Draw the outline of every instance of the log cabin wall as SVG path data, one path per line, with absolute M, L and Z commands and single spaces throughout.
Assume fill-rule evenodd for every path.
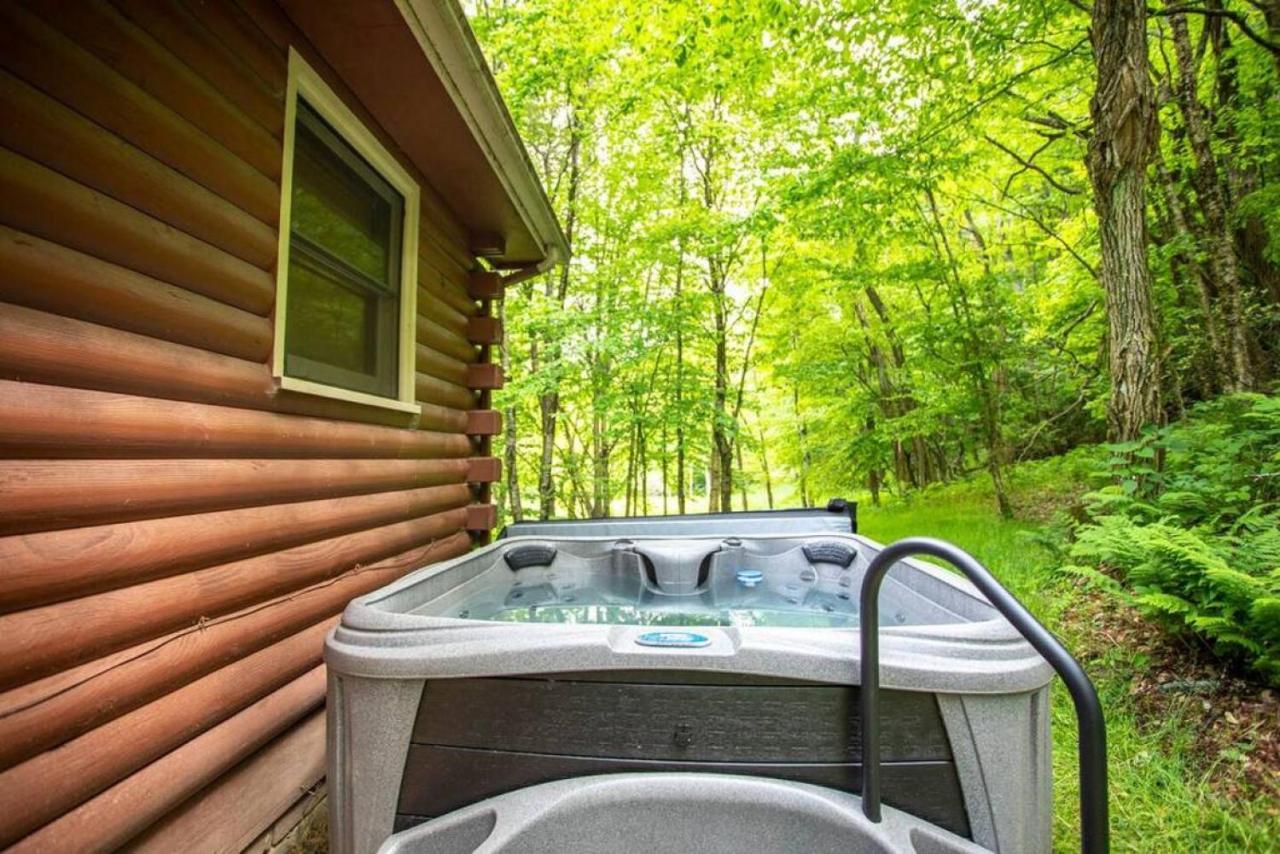
M 499 426 L 485 390 L 502 382 L 487 361 L 487 346 L 501 334 L 482 299 L 495 277 L 479 272 L 462 229 L 403 155 L 397 157 L 422 185 L 416 384 L 421 416 L 279 391 L 270 368 L 288 47 L 297 48 L 392 153 L 398 149 L 271 0 L 71 0 L 22 4 L 0 2 L 0 586 L 0 848 L 65 851 L 112 847 L 238 849 L 252 844 L 324 774 L 322 639 L 347 601 L 419 566 L 465 552 L 493 524 L 486 484 L 499 476 L 487 439 Z

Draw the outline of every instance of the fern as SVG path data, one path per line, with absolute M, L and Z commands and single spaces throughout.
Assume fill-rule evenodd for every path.
M 1090 586 L 1100 589 L 1123 598 L 1129 598 L 1128 593 L 1122 583 L 1091 566 L 1075 564 L 1060 566 L 1059 570 L 1062 574 L 1082 579 Z
M 1083 496 L 1086 519 L 1077 526 L 1069 555 L 1073 563 L 1061 570 L 1112 593 L 1135 592 L 1130 601 L 1174 631 L 1190 631 L 1206 639 L 1223 656 L 1248 665 L 1265 679 L 1280 685 L 1280 449 L 1280 398 L 1246 394 L 1224 397 L 1198 407 L 1185 423 L 1148 431 L 1138 440 L 1113 446 L 1106 470 L 1094 474 L 1111 482 Z M 1119 581 L 1097 569 L 1102 566 L 1119 575 Z
M 1189 602 L 1171 594 L 1156 592 L 1147 592 L 1136 597 L 1136 601 L 1141 607 L 1158 612 L 1165 615 L 1182 616 L 1190 614 L 1194 611 L 1194 606 Z

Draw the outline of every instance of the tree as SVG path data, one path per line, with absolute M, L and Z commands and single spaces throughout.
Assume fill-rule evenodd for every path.
M 1002 2 L 665 0 L 641 8 L 628 0 L 492 0 L 477 9 L 475 27 L 574 248 L 569 267 L 509 293 L 506 309 L 508 384 L 495 398 L 508 416 L 501 449 L 509 464 L 502 510 L 582 515 L 812 504 L 825 494 L 905 494 L 954 477 L 985 473 L 996 509 L 1010 513 L 1008 466 L 1114 436 L 1124 438 L 1229 388 L 1264 387 L 1280 372 L 1280 94 L 1271 3 L 1048 3 L 1032 0 Z
M 1111 393 L 1108 409 L 1108 430 L 1113 439 L 1124 440 L 1137 436 L 1142 427 L 1160 420 L 1160 355 L 1147 250 L 1145 175 L 1156 132 L 1154 92 L 1149 72 L 1145 3 L 1141 0 L 1098 0 L 1093 4 L 1090 36 L 1096 67 L 1096 88 L 1089 109 L 1094 122 L 1087 159 L 1099 225 L 1101 252 L 1101 280 L 1106 296 Z

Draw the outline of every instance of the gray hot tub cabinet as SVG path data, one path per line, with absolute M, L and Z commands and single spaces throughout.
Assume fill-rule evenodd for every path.
M 885 824 L 870 825 L 857 810 L 862 737 L 858 706 L 857 589 L 878 544 L 850 533 L 648 536 L 602 530 L 609 536 L 516 536 L 419 571 L 351 603 L 327 644 L 331 842 L 334 851 L 617 851 L 598 836 L 571 845 L 575 832 L 648 821 L 664 831 L 639 843 L 647 851 L 719 850 L 736 815 L 741 829 L 781 821 L 786 831 L 751 830 L 755 852 L 819 850 L 845 832 L 845 850 L 1036 852 L 1050 849 L 1051 787 L 1047 664 L 966 580 L 930 564 L 906 559 L 891 569 L 881 594 L 881 724 Z M 782 820 L 767 804 L 795 804 L 792 819 Z M 811 835 L 795 836 L 801 815 Z M 540 808 L 561 818 L 539 821 Z

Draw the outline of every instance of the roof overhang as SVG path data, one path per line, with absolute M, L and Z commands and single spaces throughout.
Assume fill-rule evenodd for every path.
M 497 267 L 512 268 L 562 261 L 568 257 L 568 244 L 462 10 L 455 0 L 364 0 L 359 4 L 342 0 L 280 0 L 292 20 L 418 170 L 464 228 L 474 249 Z

